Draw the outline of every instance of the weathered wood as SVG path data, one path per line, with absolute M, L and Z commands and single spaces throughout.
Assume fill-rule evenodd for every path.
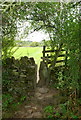
M 50 56 L 41 57 L 41 59 L 52 58 L 52 55 Z M 65 57 L 67 55 L 64 54 L 62 54 L 57 57 Z
M 45 57 L 45 50 L 46 46 L 43 46 L 43 57 Z
M 56 62 L 56 63 L 65 62 L 65 60 L 59 60 L 57 61 Z
M 41 57 L 41 59 L 48 60 L 48 58 L 52 58 L 52 56 L 44 56 L 46 57 Z M 57 57 L 66 57 L 66 55 L 64 54 L 60 55 Z M 68 57 L 67 56 L 67 58 L 68 58 Z M 67 62 L 67 59 L 66 60 Z
M 55 66 L 59 53 L 61 51 L 63 44 L 62 42 L 59 46 L 59 47 L 55 54 L 54 63 L 53 61 L 52 65 Z
M 52 52 L 57 52 L 59 50 L 45 50 L 45 53 Z M 61 51 L 65 51 L 63 48 Z M 43 51 L 42 50 L 42 52 L 43 52 Z
M 58 57 L 65 57 L 65 54 L 60 54 L 62 55 L 58 55 Z
M 58 48 L 57 50 L 45 50 L 45 48 L 47 47 L 43 46 L 43 52 L 42 50 L 43 55 L 44 56 L 40 58 L 45 62 L 47 63 L 45 64 L 52 64 L 52 66 L 55 66 L 57 62 L 58 63 L 64 62 L 66 66 L 68 57 L 68 52 L 63 49 L 62 48 L 63 43 L 61 43 Z M 54 57 L 54 61 L 51 61 L 50 59 L 51 57 L 52 59 L 52 55 L 47 54 L 47 56 L 45 56 L 45 53 L 49 53 L 50 52 L 55 52 L 55 55 L 53 56 Z M 64 57 L 64 60 L 57 60 L 58 57 Z M 59 55 L 59 54 L 61 51 L 65 51 L 65 54 L 63 54 Z

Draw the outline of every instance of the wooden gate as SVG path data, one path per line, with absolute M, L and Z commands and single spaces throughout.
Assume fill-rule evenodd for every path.
M 43 56 L 44 57 L 41 57 L 42 60 L 48 64 L 50 64 L 54 66 L 55 67 L 57 67 L 60 66 L 58 67 L 67 66 L 68 54 L 68 50 L 67 52 L 64 48 L 63 50 L 60 46 L 58 49 L 51 50 L 47 50 L 45 45 L 44 47 L 43 45 L 43 52 L 42 50 Z M 51 54 L 50 55 L 50 53 L 51 53 Z M 52 54 L 53 54 L 53 55 L 52 56 Z

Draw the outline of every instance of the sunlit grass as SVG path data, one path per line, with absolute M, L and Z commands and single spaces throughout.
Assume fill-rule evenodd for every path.
M 33 57 L 34 58 L 37 65 L 39 65 L 41 60 L 43 47 L 19 47 L 19 49 L 12 55 L 17 59 L 19 59 L 24 56 L 27 56 L 28 58 Z M 16 47 L 13 48 L 16 49 Z
M 41 57 L 43 56 L 42 51 L 43 51 L 43 47 L 19 47 L 19 49 L 12 55 L 17 59 L 19 59 L 24 56 L 27 56 L 28 58 L 33 57 L 35 61 L 35 62 L 39 67 L 40 63 L 41 59 L 42 61 Z M 57 59 L 58 61 L 61 60 L 65 60 L 65 57 L 58 57 Z M 64 65 L 64 62 L 59 62 L 61 63 L 56 63 L 56 66 L 63 65 Z M 46 55 L 49 54 L 49 55 L 53 55 L 55 53 L 51 52 L 53 53 L 48 52 L 50 53 L 46 53 Z M 65 51 L 61 51 L 60 54 L 61 56 L 61 54 L 65 54 Z M 15 46 L 13 50 L 17 48 Z M 48 48 L 47 50 L 49 50 Z

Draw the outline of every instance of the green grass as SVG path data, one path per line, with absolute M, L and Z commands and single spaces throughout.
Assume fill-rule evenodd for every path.
M 19 48 L 13 55 L 16 59 L 20 59 L 20 57 L 24 56 L 28 56 L 30 59 L 30 57 L 34 57 L 35 63 L 39 66 L 41 60 L 43 47 L 19 47 Z M 17 47 L 14 47 L 14 51 L 16 48 Z
M 41 59 L 42 61 L 41 57 L 43 56 L 42 51 L 43 51 L 43 47 L 19 47 L 19 48 L 13 55 L 16 59 L 20 59 L 20 57 L 24 56 L 28 56 L 28 58 L 33 57 L 35 61 L 35 62 L 38 66 L 39 67 Z M 58 57 L 57 60 L 63 60 L 66 58 L 62 57 Z M 64 64 L 62 61 L 61 63 L 57 63 L 56 66 L 63 65 Z M 65 54 L 64 50 L 63 52 L 62 50 L 61 54 Z M 14 47 L 14 51 L 16 48 L 18 47 Z M 49 52 L 49 54 L 50 54 L 50 53 Z

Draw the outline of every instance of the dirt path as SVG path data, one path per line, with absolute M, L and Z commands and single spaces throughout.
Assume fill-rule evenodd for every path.
M 28 101 L 23 104 L 23 106 L 22 106 L 20 111 L 15 112 L 15 113 L 14 117 L 17 118 L 44 118 L 45 117 L 44 114 L 44 107 L 48 105 L 57 105 L 59 101 L 58 100 L 59 93 L 56 89 L 52 89 L 46 88 L 45 86 L 41 88 L 39 87 L 36 88 L 34 96 L 32 97 L 30 102 L 28 104 Z

